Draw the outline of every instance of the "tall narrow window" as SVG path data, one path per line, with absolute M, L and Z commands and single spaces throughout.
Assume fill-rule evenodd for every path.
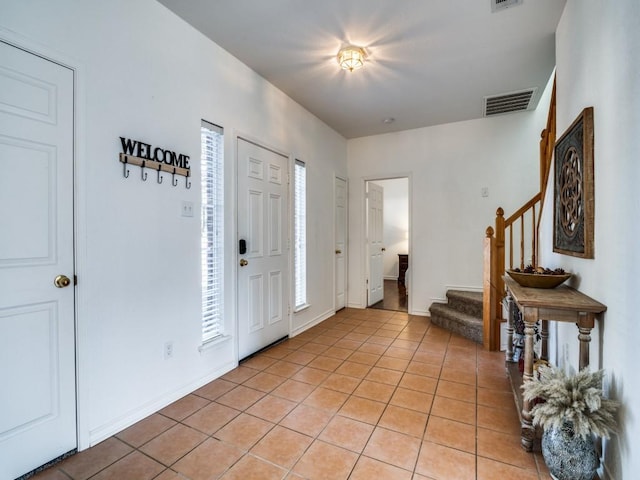
M 296 159 L 294 174 L 294 244 L 295 296 L 295 310 L 299 310 L 303 308 L 307 305 L 306 267 L 306 170 L 305 163 Z
M 224 222 L 223 181 L 223 128 L 203 120 L 201 124 L 201 257 L 202 283 L 202 337 L 203 343 L 223 334 L 223 326 L 224 302 L 223 289 L 224 273 L 223 269 L 224 239 L 223 232 Z

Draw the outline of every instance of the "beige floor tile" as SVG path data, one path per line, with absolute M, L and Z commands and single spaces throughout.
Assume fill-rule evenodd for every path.
M 228 443 L 232 444 L 246 451 L 258 442 L 267 432 L 273 428 L 274 424 L 259 418 L 246 414 L 241 414 L 235 418 L 216 433 L 216 438 Z
M 308 365 L 308 367 L 326 371 L 331 372 L 335 371 L 342 363 L 343 361 L 340 359 L 322 355 L 317 357 L 312 361 Z
M 250 455 L 246 455 L 230 468 L 221 478 L 221 480 L 281 480 L 287 472 L 286 470 L 257 458 Z
M 296 374 L 292 376 L 292 379 L 298 381 L 306 383 L 317 386 L 323 382 L 330 374 L 330 372 L 323 370 L 313 368 L 309 367 L 302 367 Z
M 381 368 L 379 367 L 373 367 L 369 372 L 365 378 L 365 380 L 381 383 L 394 386 L 398 385 L 402 377 L 403 373 L 399 371 Z
M 520 434 L 512 435 L 479 427 L 477 430 L 477 436 L 478 448 L 477 453 L 480 458 L 480 456 L 528 470 L 536 470 L 535 460 L 532 454 L 524 451 L 520 445 Z
M 440 379 L 474 386 L 475 388 L 476 382 L 476 373 L 475 369 L 471 370 L 464 370 L 456 368 L 450 367 L 446 367 L 442 369 Z
M 155 479 L 153 480 L 184 480 L 184 477 L 176 472 L 172 470 L 168 469 L 164 470 L 159 476 L 155 477 Z
M 194 392 L 194 394 L 212 401 L 231 390 L 237 386 L 235 383 L 219 378 L 205 385 Z
M 247 380 L 258 373 L 260 371 L 247 367 L 243 366 L 239 366 L 221 377 L 221 378 L 234 383 L 240 384 Z
M 436 394 L 440 396 L 475 403 L 476 401 L 476 388 L 473 386 L 450 381 L 440 380 L 438 383 Z
M 420 361 L 416 361 L 416 357 L 415 354 L 412 360 L 406 368 L 406 372 L 408 373 L 436 378 L 439 378 L 441 370 L 441 366 L 438 364 L 424 363 Z
M 281 359 L 285 357 L 294 351 L 294 349 L 289 348 L 283 345 L 284 344 L 280 344 L 270 348 L 263 353 L 263 355 L 277 359 Z
M 418 455 L 421 443 L 421 440 L 414 437 L 382 428 L 376 427 L 363 452 L 363 455 L 401 468 L 406 470 L 413 471 Z
M 327 388 L 348 394 L 351 394 L 361 382 L 361 379 L 341 374 L 333 373 L 322 383 L 321 387 Z
M 241 365 L 247 367 L 259 370 L 263 370 L 267 368 L 277 361 L 277 360 L 272 357 L 270 357 L 263 355 L 257 355 L 247 360 L 243 361 Z
M 473 403 L 460 401 L 438 395 L 437 394 L 434 398 L 430 413 L 431 415 L 473 425 L 476 425 L 476 405 Z
M 420 375 L 405 373 L 399 385 L 400 387 L 418 391 L 425 393 L 434 394 L 439 383 L 437 379 Z
M 311 353 L 307 351 L 296 350 L 283 359 L 285 361 L 301 365 L 306 365 L 317 357 L 316 353 Z M 319 344 L 316 344 L 324 350 L 328 347 Z
M 154 478 L 166 468 L 159 463 L 144 455 L 138 451 L 135 451 L 103 470 L 91 479 L 98 480 L 148 480 Z
M 368 380 L 363 380 L 353 393 L 353 395 L 381 402 L 388 403 L 395 389 L 395 386 L 382 383 L 375 382 Z
M 312 341 L 299 348 L 298 352 L 302 353 L 318 355 L 319 354 L 323 354 L 329 347 L 326 345 L 320 344 Z M 294 361 L 289 359 L 288 361 Z M 330 335 L 333 336 L 335 335 Z M 293 362 L 296 363 L 298 362 Z
M 428 414 L 392 405 L 388 405 L 379 421 L 378 426 L 383 427 L 387 429 L 417 437 L 421 439 L 424 433 L 428 418 Z
M 368 353 L 376 355 L 382 355 L 386 351 L 387 347 L 386 345 L 382 345 L 368 341 L 367 340 L 357 351 L 359 352 Z
M 374 425 L 376 425 L 386 406 L 386 404 L 372 400 L 353 396 L 351 396 L 345 403 L 339 412 L 339 414 L 350 418 Z
M 476 450 L 476 440 L 475 436 L 476 426 L 438 417 L 431 415 L 428 421 L 426 432 L 424 438 L 435 443 L 465 451 L 470 453 L 475 454 Z
M 336 342 L 333 346 L 340 348 L 351 350 L 352 352 L 356 350 L 362 346 L 363 342 L 359 341 L 345 339 L 343 338 Z
M 118 433 L 116 437 L 135 448 L 139 447 L 153 438 L 175 425 L 175 421 L 157 413 L 151 415 L 137 423 Z
M 495 408 L 515 408 L 515 398 L 513 392 L 506 392 L 483 388 L 477 388 L 477 401 L 478 405 L 483 405 Z
M 395 333 L 391 336 L 382 336 L 375 334 L 370 337 L 367 341 L 368 344 L 375 344 L 387 347 L 392 344 L 394 340 L 396 337 Z
M 514 405 L 508 408 L 493 408 L 482 405 L 478 405 L 478 426 L 489 429 L 494 430 L 513 435 L 519 435 L 521 430 L 520 420 Z
M 159 413 L 176 421 L 180 421 L 194 413 L 210 403 L 210 401 L 202 397 L 191 394 L 184 397 L 176 401 L 159 411 Z
M 300 402 L 310 394 L 316 387 L 307 383 L 289 379 L 274 390 L 271 394 L 296 402 Z
M 354 351 L 351 349 L 342 348 L 333 346 L 326 350 L 322 355 L 343 360 L 347 359 Z
M 373 366 L 380 359 L 380 355 L 376 354 L 363 352 L 360 348 L 359 350 L 354 352 L 347 360 L 351 362 L 361 363 L 366 365 Z
M 369 424 L 338 415 L 333 417 L 318 438 L 328 443 L 353 451 L 357 453 L 361 453 L 369 439 L 375 427 Z
M 248 408 L 260 399 L 265 396 L 265 392 L 260 391 L 246 387 L 242 385 L 240 385 L 223 395 L 216 400 L 219 403 L 238 410 L 243 410 Z
M 401 371 L 405 370 L 409 363 L 408 359 L 395 358 L 384 354 L 376 364 L 377 367 Z
M 499 478 L 506 479 L 529 480 L 538 480 L 538 473 L 534 470 L 527 470 L 493 460 L 481 457 L 478 457 L 477 462 L 477 480 L 493 480 Z
M 286 380 L 284 377 L 265 372 L 260 372 L 243 383 L 243 386 L 255 389 L 266 393 L 270 392 L 276 388 Z
M 152 440 L 140 448 L 142 452 L 166 466 L 170 466 L 180 458 L 207 439 L 206 435 L 194 429 L 184 425 L 178 424 Z
M 393 346 L 397 341 L 396 339 L 392 344 L 392 345 L 388 347 L 384 354 L 385 356 L 405 360 L 411 360 L 414 355 L 415 351 L 414 349 L 409 349 Z
M 217 478 L 243 456 L 244 452 L 240 448 L 213 438 L 210 438 L 178 461 L 172 468 L 181 474 L 192 480 L 209 480 Z
M 132 452 L 132 448 L 116 438 L 112 437 L 89 449 L 81 452 L 68 458 L 59 464 L 58 468 L 66 473 L 75 480 L 84 480 L 95 474 L 104 468 Z
M 336 369 L 335 373 L 353 377 L 363 379 L 368 373 L 372 367 L 368 365 L 352 362 L 346 361 Z
M 348 398 L 347 394 L 335 390 L 319 387 L 311 393 L 303 402 L 303 404 L 332 412 L 337 412 Z
M 425 393 L 413 390 L 398 387 L 394 393 L 390 401 L 390 404 L 403 407 L 424 413 L 429 413 L 431 409 L 432 403 L 434 398 L 432 394 Z
M 377 460 L 363 456 L 361 456 L 353 470 L 352 474 L 350 475 L 349 480 L 412 480 L 412 476 L 411 472 Z
M 300 433 L 281 426 L 276 426 L 255 445 L 251 450 L 252 454 L 284 468 L 289 469 L 293 466 L 306 450 L 313 441 L 312 437 Z
M 357 454 L 348 450 L 317 440 L 310 447 L 293 468 L 293 472 L 298 474 L 310 480 L 322 480 L 326 479 L 337 480 L 346 480 L 351 472 L 358 458 Z
M 321 432 L 330 420 L 332 416 L 331 412 L 301 404 L 286 416 L 280 423 L 280 425 L 310 436 L 315 437 Z
M 416 468 L 416 472 L 429 478 L 436 480 L 476 480 L 476 459 L 475 455 L 455 449 L 430 442 L 425 440 L 422 444 Z M 511 477 L 494 476 L 493 480 L 502 479 L 506 479 Z
M 55 466 L 54 466 L 37 474 L 30 478 L 33 480 L 69 480 L 69 477 Z
M 269 367 L 264 372 L 269 373 L 276 375 L 287 378 L 291 377 L 301 370 L 302 366 L 296 363 L 284 360 L 280 360 Z
M 213 402 L 184 420 L 183 423 L 210 436 L 238 415 L 240 414 L 240 411 L 234 409 L 216 402 Z
M 297 406 L 297 403 L 287 399 L 272 395 L 267 395 L 247 409 L 246 413 L 255 416 L 273 423 L 277 423 L 283 419 L 287 414 Z

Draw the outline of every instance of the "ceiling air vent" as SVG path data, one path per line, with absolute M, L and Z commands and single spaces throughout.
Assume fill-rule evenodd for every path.
M 494 12 L 500 11 L 508 8 L 514 6 L 522 4 L 523 0 L 491 0 L 491 11 Z
M 528 110 L 533 105 L 533 101 L 537 88 L 533 88 L 506 94 L 484 97 L 484 116 L 487 117 L 502 114 Z

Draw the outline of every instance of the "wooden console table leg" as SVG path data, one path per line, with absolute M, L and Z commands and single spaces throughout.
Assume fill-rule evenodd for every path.
M 548 342 L 549 332 L 548 328 L 549 320 L 541 320 L 541 359 L 548 361 L 549 357 L 548 356 Z
M 579 358 L 579 369 L 581 370 L 590 365 L 589 354 L 589 346 L 591 339 L 590 333 L 594 326 L 595 321 L 594 314 L 590 313 L 580 313 L 579 315 L 577 324 L 579 332 L 578 337 L 580 343 Z
M 505 300 L 507 307 L 508 314 L 507 325 L 507 334 L 506 357 L 506 362 L 514 362 L 513 337 L 514 327 L 513 320 L 513 316 L 515 307 L 513 299 L 508 291 Z
M 533 381 L 533 367 L 534 345 L 534 328 L 538 318 L 538 308 L 525 308 L 523 313 L 525 329 L 524 330 L 525 335 L 524 356 L 524 364 L 523 383 Z M 523 448 L 527 451 L 531 451 L 533 446 L 533 442 L 535 435 L 535 430 L 532 423 L 532 416 L 530 412 L 531 408 L 531 402 L 523 399 L 522 421 L 521 430 L 521 443 Z

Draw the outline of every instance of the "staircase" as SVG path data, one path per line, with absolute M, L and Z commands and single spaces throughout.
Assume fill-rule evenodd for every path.
M 430 307 L 431 323 L 446 329 L 481 344 L 483 343 L 483 297 L 482 293 L 456 290 L 449 290 L 446 294 L 448 303 L 433 303 Z

